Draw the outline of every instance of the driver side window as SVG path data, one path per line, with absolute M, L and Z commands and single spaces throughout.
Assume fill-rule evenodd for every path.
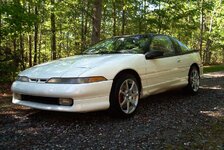
M 159 36 L 161 35 L 157 36 L 153 37 L 153 38 L 150 45 L 150 51 L 154 50 L 161 51 L 163 52 L 163 56 L 171 56 L 175 55 L 175 51 L 171 40 L 166 36 Z

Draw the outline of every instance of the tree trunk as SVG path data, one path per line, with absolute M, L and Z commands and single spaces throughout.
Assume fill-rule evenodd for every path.
M 122 7 L 122 27 L 121 34 L 124 35 L 125 33 L 125 25 L 126 23 L 125 16 L 126 18 L 125 14 L 126 16 L 125 5 L 125 1 L 123 0 Z
M 29 43 L 29 67 L 32 67 L 32 37 L 30 33 L 28 37 Z
M 17 44 L 15 36 L 13 39 L 13 58 L 14 56 L 13 62 L 14 66 L 13 69 L 14 67 L 13 72 L 13 77 L 14 79 L 16 75 L 16 71 L 19 65 L 19 60 L 17 56 L 17 49 L 16 51 L 17 48 Z
M 222 0 L 220 0 L 220 2 L 219 6 L 215 7 L 214 7 L 210 20 L 209 31 L 208 38 L 206 44 L 206 48 L 204 54 L 205 52 L 205 59 L 204 57 L 205 61 L 204 60 L 205 64 L 210 64 L 211 62 L 211 53 L 210 49 L 212 42 L 212 40 L 210 36 L 213 29 L 214 15 L 215 17 L 216 11 L 218 8 L 219 7 L 221 6 Z
M 81 51 L 85 50 L 84 49 L 84 36 L 85 38 L 84 31 L 84 11 L 82 11 L 81 14 Z M 84 0 L 83 5 L 85 5 L 85 1 Z M 84 8 L 82 9 L 85 9 L 85 6 L 83 6 Z
M 52 10 L 51 15 L 51 33 L 52 31 L 51 36 L 51 44 L 52 58 L 54 61 L 56 58 L 56 32 L 55 17 L 54 10 Z M 54 6 L 55 2 L 54 0 L 51 0 L 51 5 Z
M 85 17 L 84 30 L 83 44 L 84 48 L 83 46 L 83 51 L 86 47 L 87 43 L 86 42 L 86 38 L 88 30 L 88 21 L 89 17 L 88 17 L 87 13 L 85 13 Z M 88 12 L 89 10 L 90 7 L 89 6 L 90 4 L 88 0 L 86 6 Z
M 41 56 L 41 46 L 42 42 L 41 44 L 42 40 L 42 37 L 41 26 L 40 24 L 40 27 L 39 31 L 40 29 L 39 34 L 39 42 L 38 46 L 39 44 L 38 49 L 38 62 L 40 65 L 41 61 L 41 58 L 40 60 Z
M 116 0 L 114 0 L 113 3 L 113 36 L 116 36 Z
M 29 67 L 32 67 L 32 36 L 30 32 L 28 36 L 29 50 Z M 29 4 L 28 8 L 29 14 L 31 12 L 31 8 Z
M 203 6 L 204 0 L 201 0 L 201 2 L 200 6 L 201 4 L 200 8 L 201 6 L 200 13 L 200 36 L 199 45 L 199 49 L 200 55 L 203 61 L 202 55 L 203 57 L 202 53 L 203 49 L 202 51 L 203 38 L 204 24 L 204 11 Z
M 59 27 L 59 31 L 60 37 L 59 35 L 60 40 L 58 52 L 58 57 L 61 58 L 62 44 L 63 37 L 62 30 L 62 24 L 60 21 Z
M 211 39 L 208 39 L 206 43 L 206 47 L 204 53 L 204 64 L 206 65 L 210 64 L 211 53 L 210 50 L 210 46 L 212 42 Z
M 141 6 L 140 4 L 138 9 L 142 11 L 142 12 L 139 17 L 138 22 L 138 33 L 142 33 L 142 25 L 143 23 L 142 22 L 145 18 L 145 16 L 144 16 L 146 12 L 146 6 L 145 8 L 146 2 L 146 0 L 144 0 Z
M 1 32 L 2 28 L 1 30 L 2 26 L 2 15 L 0 11 L 0 48 L 2 45 L 2 34 Z M 3 2 L 0 0 L 0 4 Z
M 160 13 L 161 9 L 161 4 L 160 0 L 159 1 L 159 12 L 158 16 L 159 14 L 158 18 L 159 22 L 158 27 L 158 32 L 160 35 L 162 27 L 162 22 L 161 11 Z
M 34 31 L 34 65 L 37 65 L 37 51 L 38 37 L 38 23 L 36 20 L 34 27 L 35 28 Z M 35 8 L 35 15 L 38 15 L 38 9 L 36 5 Z
M 25 69 L 25 65 L 24 54 L 24 38 L 22 34 L 20 32 L 20 52 L 21 58 L 20 62 L 21 64 L 21 70 L 24 70 Z
M 82 11 L 81 14 L 81 52 L 83 52 L 83 51 L 86 47 L 86 37 L 88 29 L 88 13 L 87 13 L 89 10 L 89 1 L 83 1 L 83 9 L 87 11 Z
M 92 32 L 91 43 L 94 44 L 98 42 L 99 40 L 100 42 L 100 32 L 101 26 L 102 10 L 102 0 L 94 0 L 93 7 L 93 12 L 92 27 Z
M 213 22 L 213 18 L 215 11 L 216 10 L 214 10 L 210 20 L 210 24 L 208 38 L 206 42 L 206 47 L 204 53 L 204 62 L 206 65 L 210 64 L 210 60 L 211 56 L 210 48 L 212 41 L 210 38 L 210 36 L 212 29 Z
M 67 57 L 70 56 L 70 52 L 69 41 L 69 33 L 67 31 L 66 36 L 66 47 Z

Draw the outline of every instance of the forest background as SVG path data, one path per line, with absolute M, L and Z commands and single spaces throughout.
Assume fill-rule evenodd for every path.
M 12 82 L 20 71 L 35 65 L 60 58 L 79 54 L 89 46 L 99 41 L 112 36 L 132 34 L 157 33 L 170 35 L 175 37 L 187 44 L 190 48 L 199 50 L 202 60 L 205 65 L 214 64 L 219 64 L 224 63 L 224 2 L 221 0 L 0 0 L 0 82 Z

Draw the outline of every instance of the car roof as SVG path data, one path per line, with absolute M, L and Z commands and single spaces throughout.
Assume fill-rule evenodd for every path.
M 152 33 L 147 33 L 145 34 L 138 34 L 128 35 L 114 36 L 112 37 L 115 38 L 128 37 L 141 36 L 149 36 L 150 37 L 158 35 L 169 36 L 169 35 L 160 34 Z

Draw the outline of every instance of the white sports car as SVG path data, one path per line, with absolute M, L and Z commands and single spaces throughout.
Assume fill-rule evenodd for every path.
M 13 103 L 39 109 L 56 111 L 79 112 L 85 112 L 110 109 L 108 110 L 114 114 L 126 117 L 132 115 L 135 111 L 141 98 L 154 94 L 169 90 L 169 89 L 186 87 L 189 92 L 196 93 L 199 88 L 200 75 L 202 74 L 202 64 L 198 51 L 193 51 L 176 39 L 166 35 L 146 34 L 144 35 L 136 35 L 113 37 L 100 42 L 89 48 L 82 55 L 65 58 L 34 66 L 20 73 L 17 79 L 12 85 L 13 97 Z

